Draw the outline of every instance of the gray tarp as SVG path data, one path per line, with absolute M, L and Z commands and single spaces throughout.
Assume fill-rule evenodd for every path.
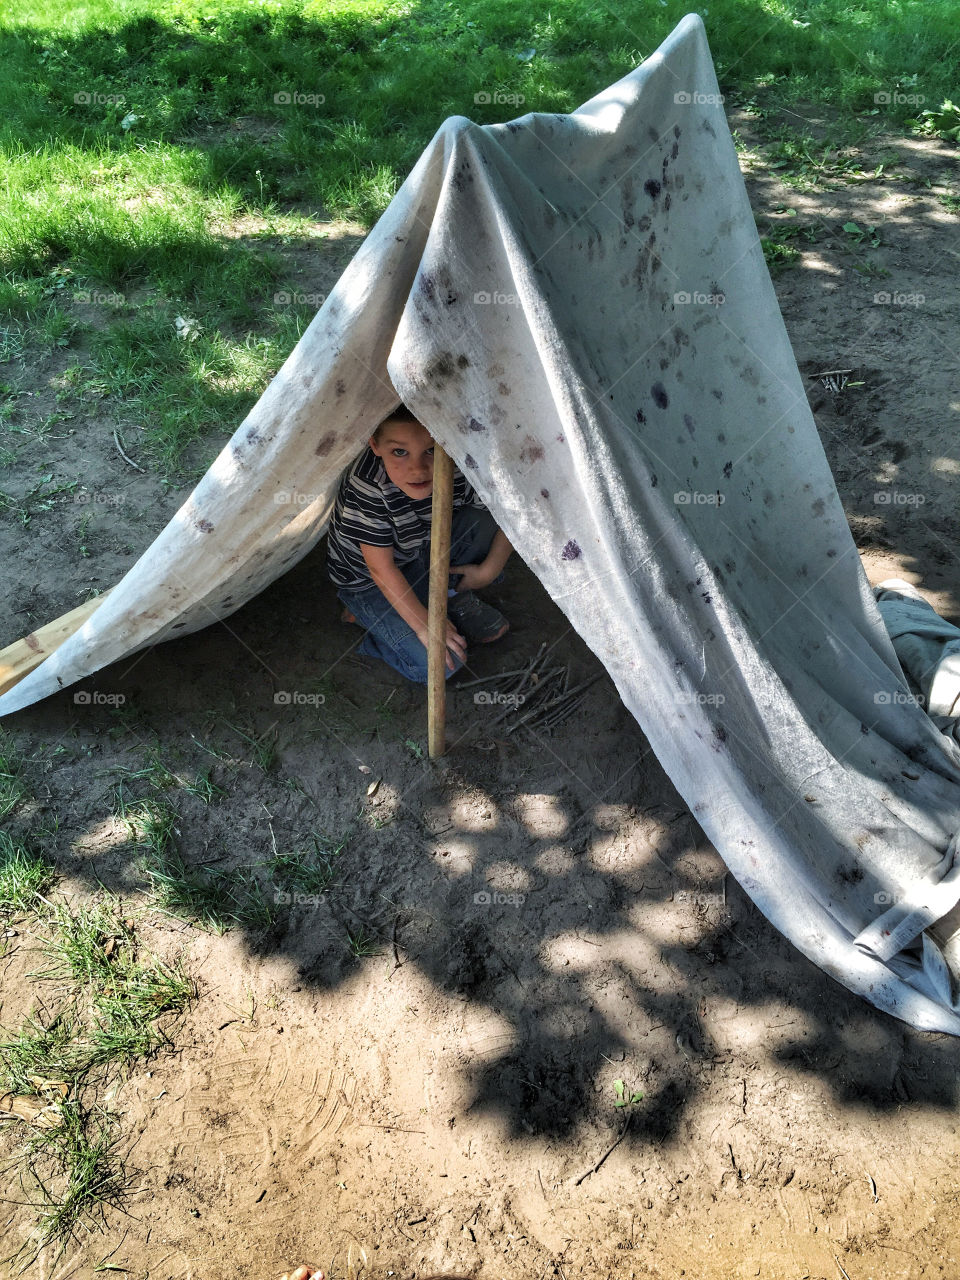
M 960 1033 L 955 972 L 928 927 L 960 898 L 953 838 L 960 825 L 960 752 L 913 701 L 859 561 L 812 418 L 767 271 L 724 113 L 702 23 L 690 14 L 644 64 L 570 115 L 529 114 L 503 125 L 479 127 L 462 116 L 446 120 L 275 379 L 177 515 L 79 632 L 0 701 L 6 715 L 132 652 L 227 616 L 309 551 L 324 532 L 339 476 L 400 395 L 470 478 L 515 547 L 605 667 L 694 815 L 755 904 L 799 949 L 852 990 L 916 1026 Z

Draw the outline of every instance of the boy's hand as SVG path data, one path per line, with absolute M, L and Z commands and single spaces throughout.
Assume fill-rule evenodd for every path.
M 446 622 L 446 666 L 452 671 L 455 666 L 454 659 L 451 655 L 451 650 L 464 663 L 466 659 L 466 641 L 462 634 L 457 631 L 452 621 L 448 618 Z M 417 637 L 429 652 L 429 630 L 425 623 L 422 628 L 416 630 Z
M 450 565 L 449 571 L 450 575 L 461 575 L 460 580 L 455 588 L 456 592 L 479 589 L 488 586 L 497 573 L 490 573 L 482 563 L 457 566 Z

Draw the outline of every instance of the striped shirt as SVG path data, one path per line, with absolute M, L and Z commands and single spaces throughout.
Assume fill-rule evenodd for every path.
M 359 544 L 393 548 L 395 562 L 398 566 L 413 561 L 431 535 L 432 493 L 422 499 L 412 499 L 388 479 L 382 459 L 368 446 L 342 479 L 329 527 L 327 565 L 330 579 L 340 589 L 357 590 L 374 584 Z M 460 470 L 454 466 L 453 507 L 472 506 L 485 510 L 484 504 Z

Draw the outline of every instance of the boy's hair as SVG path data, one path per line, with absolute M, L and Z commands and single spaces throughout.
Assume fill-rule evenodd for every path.
M 399 406 L 388 414 L 381 422 L 373 433 L 373 438 L 379 443 L 388 420 L 396 420 L 402 422 L 415 423 L 419 423 L 419 420 L 407 406 L 401 402 Z

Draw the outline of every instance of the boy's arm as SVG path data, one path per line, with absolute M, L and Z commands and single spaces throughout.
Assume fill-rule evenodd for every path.
M 457 592 L 482 588 L 490 584 L 503 569 L 512 551 L 512 547 L 503 531 L 498 529 L 493 539 L 489 550 L 484 560 L 478 564 L 450 566 L 450 574 L 461 574 L 457 588 Z
M 393 548 L 360 543 L 360 548 L 372 579 L 388 602 L 411 628 L 426 648 L 428 643 L 428 610 L 417 598 L 405 576 L 396 565 Z M 447 648 L 454 651 L 461 659 L 465 661 L 466 645 L 464 637 L 458 632 L 451 621 L 447 619 Z M 454 664 L 448 652 L 446 664 L 452 668 Z

